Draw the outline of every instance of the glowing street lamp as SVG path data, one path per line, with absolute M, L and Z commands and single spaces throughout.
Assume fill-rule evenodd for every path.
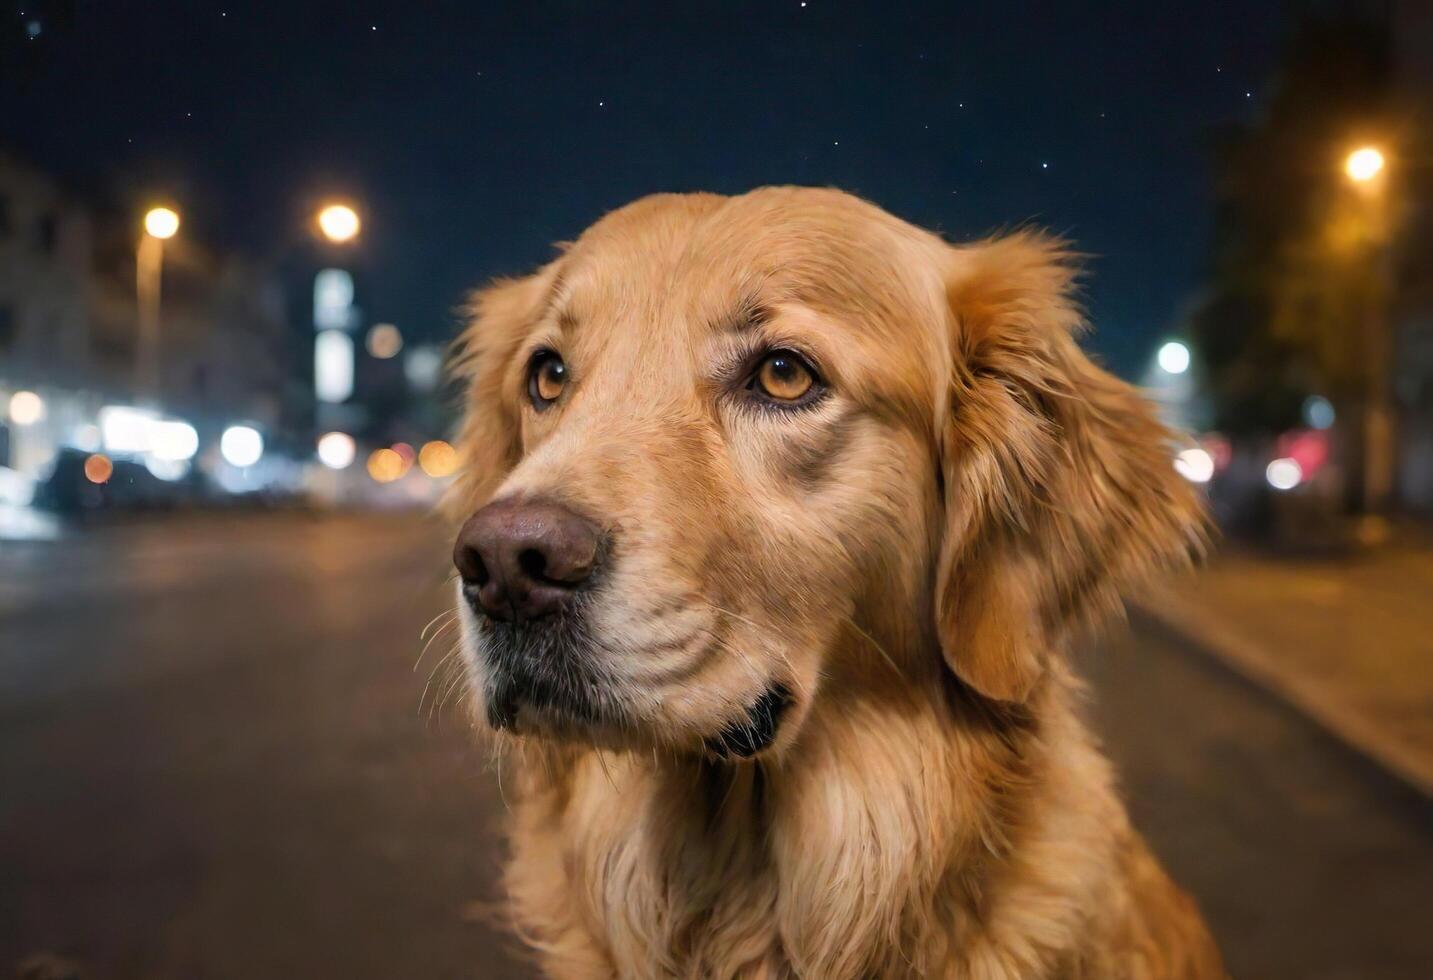
M 159 381 L 159 346 L 161 290 L 164 242 L 176 234 L 180 225 L 180 215 L 173 209 L 161 206 L 150 209 L 143 218 L 144 233 L 140 238 L 136 256 L 136 295 L 138 307 L 139 335 L 136 347 L 136 381 L 141 397 L 157 400 Z
M 1370 292 L 1366 305 L 1363 348 L 1368 370 L 1368 388 L 1363 401 L 1362 514 L 1377 523 L 1392 494 L 1397 466 L 1395 433 L 1396 417 L 1392 388 L 1393 365 L 1397 344 L 1386 297 L 1392 275 L 1392 256 L 1389 235 L 1391 217 L 1386 176 L 1387 159 L 1380 149 L 1370 144 L 1350 151 L 1344 162 L 1344 172 L 1362 199 L 1361 217 L 1373 248 L 1367 249 L 1365 274 L 1381 287 Z
M 171 238 L 176 234 L 180 224 L 180 216 L 173 210 L 166 207 L 155 207 L 146 213 L 144 220 L 144 226 L 146 233 L 154 238 L 164 240 Z
M 317 218 L 320 231 L 330 241 L 338 244 L 349 242 L 357 236 L 361 228 L 361 222 L 357 213 L 351 206 L 341 203 L 333 203 L 325 206 L 319 211 Z
M 227 463 L 237 468 L 245 468 L 256 464 L 263 455 L 264 444 L 261 433 L 253 427 L 245 425 L 231 425 L 222 432 L 220 443 L 221 455 Z
M 1357 183 L 1367 183 L 1379 175 L 1385 167 L 1385 158 L 1381 151 L 1371 146 L 1357 148 L 1347 156 L 1345 163 L 1345 171 L 1349 179 Z
M 28 426 L 39 422 L 45 417 L 46 407 L 43 398 L 33 391 L 22 390 L 14 393 L 9 400 L 9 418 L 18 426 Z
M 1172 340 L 1167 342 L 1160 347 L 1157 353 L 1157 363 L 1164 372 L 1171 375 L 1179 375 L 1188 371 L 1191 363 L 1191 353 L 1187 345 L 1181 342 Z
M 348 434 L 338 431 L 332 431 L 325 434 L 318 439 L 316 446 L 318 459 L 328 468 L 338 470 L 346 469 L 354 460 L 356 452 L 355 440 Z

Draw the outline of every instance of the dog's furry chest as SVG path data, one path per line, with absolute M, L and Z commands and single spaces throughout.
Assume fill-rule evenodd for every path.
M 1056 717 L 1045 731 L 1050 738 L 1020 750 L 1024 782 L 993 778 L 1005 765 L 990 747 L 913 716 L 906 730 L 884 718 L 886 738 L 873 739 L 859 709 L 813 724 L 823 745 L 861 745 L 860 752 L 812 752 L 786 768 L 665 766 L 639 756 L 580 751 L 526 770 L 516 805 L 507 882 L 521 932 L 537 941 L 549 975 L 560 978 L 697 977 L 833 978 L 979 976 L 997 980 L 1089 980 L 1094 977 L 1171 978 L 1222 976 L 1200 923 L 1133 834 L 1110 786 L 1108 766 L 1073 719 Z M 990 785 L 1024 786 L 1021 796 L 991 793 Z
M 655 780 L 624 760 L 588 758 L 571 768 L 564 787 L 547 782 L 529 788 L 515 809 L 514 854 L 507 881 L 522 925 L 565 951 L 548 964 L 556 976 L 697 977 L 790 975 L 779 927 L 780 877 L 769 848 L 763 780 L 757 768 L 696 771 L 690 781 Z
M 772 782 L 755 766 L 697 772 L 690 779 L 654 777 L 631 759 L 591 757 L 575 764 L 562 782 L 537 781 L 517 807 L 508 882 L 521 925 L 559 955 L 546 958 L 551 975 L 562 977 L 844 977 L 941 975 L 984 927 L 979 920 L 983 883 L 970 856 L 984 848 L 978 825 L 951 812 L 960 801 L 946 794 L 937 806 L 909 780 L 877 790 L 860 770 L 807 766 Z M 1047 914 L 1068 921 L 1082 916 L 1078 902 L 1072 901 Z M 899 767 L 878 767 L 891 776 Z

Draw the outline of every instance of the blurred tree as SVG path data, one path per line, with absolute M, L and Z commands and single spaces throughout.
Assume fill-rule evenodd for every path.
M 1192 311 L 1190 330 L 1199 347 L 1216 407 L 1216 426 L 1232 434 L 1272 433 L 1298 425 L 1304 397 L 1316 393 L 1330 397 L 1344 420 L 1360 419 L 1387 369 L 1385 346 L 1376 335 L 1387 332 L 1379 318 L 1386 303 L 1385 247 L 1391 227 L 1390 186 L 1356 186 L 1343 172 L 1348 152 L 1366 143 L 1388 148 L 1397 142 L 1391 98 L 1389 34 L 1386 11 L 1366 4 L 1318 4 L 1300 18 L 1289 39 L 1281 75 L 1262 116 L 1254 123 L 1218 134 L 1215 170 L 1215 226 L 1209 286 Z M 1360 436 L 1356 425 L 1346 430 L 1356 451 Z

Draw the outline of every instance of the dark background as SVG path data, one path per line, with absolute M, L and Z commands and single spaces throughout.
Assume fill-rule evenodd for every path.
M 1091 345 L 1123 373 L 1136 373 L 1187 302 L 1205 265 L 1207 176 L 1213 128 L 1253 117 L 1278 53 L 1282 22 L 1278 3 L 789 3 L 583 3 L 386 5 L 369 3 L 19 3 L 5 23 L 0 135 L 74 181 L 102 185 L 127 203 L 168 196 L 185 202 L 186 232 L 219 246 L 269 253 L 298 230 L 315 199 L 340 192 L 363 203 L 366 222 L 362 263 L 365 309 L 417 338 L 446 338 L 463 292 L 489 276 L 532 267 L 606 210 L 654 191 L 706 190 L 733 193 L 768 183 L 835 185 L 867 197 L 905 218 L 961 240 L 1027 221 L 1049 226 L 1095 256 L 1087 297 L 1097 329 Z

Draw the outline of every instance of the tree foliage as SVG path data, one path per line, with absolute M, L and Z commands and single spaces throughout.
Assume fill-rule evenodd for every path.
M 1265 112 L 1256 123 L 1219 134 L 1215 165 L 1215 225 L 1209 284 L 1192 313 L 1190 331 L 1199 345 L 1216 405 L 1216 425 L 1232 433 L 1279 430 L 1297 424 L 1303 397 L 1317 391 L 1346 406 L 1359 402 L 1368 373 L 1364 341 L 1381 282 L 1377 261 L 1390 222 L 1382 199 L 1352 186 L 1341 170 L 1348 151 L 1364 142 L 1387 143 L 1391 129 L 1388 101 L 1389 55 L 1386 28 L 1365 16 L 1341 12 L 1307 17 L 1291 35 L 1280 77 Z

